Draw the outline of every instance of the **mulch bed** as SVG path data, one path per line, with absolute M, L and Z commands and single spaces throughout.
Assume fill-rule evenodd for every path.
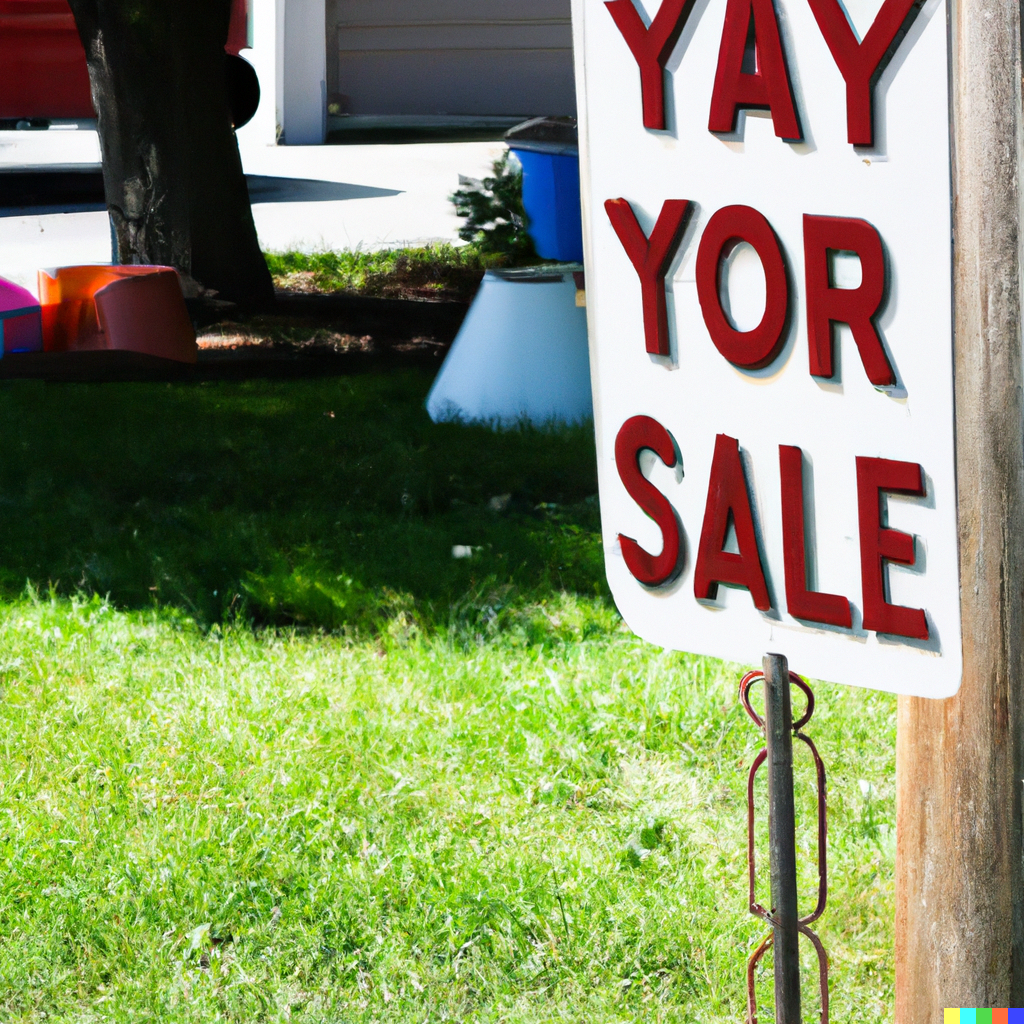
M 298 378 L 350 374 L 385 366 L 439 367 L 469 308 L 466 302 L 375 298 L 345 293 L 324 295 L 278 292 L 274 311 L 244 315 L 228 303 L 190 302 L 190 311 L 197 329 L 199 353 L 195 367 L 128 352 L 11 353 L 0 360 L 0 379 L 36 379 L 79 382 Z

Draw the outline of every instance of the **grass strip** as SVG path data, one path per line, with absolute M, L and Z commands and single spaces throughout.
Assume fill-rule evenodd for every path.
M 313 253 L 289 252 L 264 254 L 277 288 L 292 291 L 324 293 L 350 291 L 384 298 L 451 299 L 470 301 L 486 269 L 504 265 L 509 257 L 482 253 L 477 246 L 438 243 L 433 245 L 368 251 L 358 250 L 327 250 Z

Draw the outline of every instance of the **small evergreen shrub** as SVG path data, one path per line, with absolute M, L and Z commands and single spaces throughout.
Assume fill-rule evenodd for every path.
M 527 219 L 522 200 L 522 169 L 510 159 L 510 154 L 507 150 L 492 166 L 492 176 L 479 180 L 460 177 L 461 188 L 450 196 L 459 216 L 465 218 L 465 223 L 459 233 L 461 239 L 474 245 L 481 254 L 506 257 L 501 261 L 510 264 L 523 264 L 539 261 L 527 228 Z

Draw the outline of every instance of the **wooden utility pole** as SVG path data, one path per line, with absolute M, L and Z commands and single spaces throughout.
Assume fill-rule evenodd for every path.
M 896 1024 L 936 1024 L 945 1007 L 1024 1006 L 1024 874 L 1021 819 L 1024 766 L 1024 412 L 1022 405 L 1022 324 L 1021 191 L 1022 147 L 1021 32 L 1019 0 L 951 0 L 955 381 L 959 532 L 964 666 L 962 687 L 956 697 L 939 701 L 901 697 L 897 719 Z

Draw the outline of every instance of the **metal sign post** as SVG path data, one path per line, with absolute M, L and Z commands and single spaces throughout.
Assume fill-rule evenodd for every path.
M 801 1011 L 797 890 L 792 732 L 793 725 L 788 664 L 784 656 L 770 653 L 763 658 L 765 684 L 765 730 L 767 739 L 769 788 L 770 867 L 774 933 L 773 948 L 774 962 L 775 1017 L 777 1024 L 802 1024 Z
M 740 682 L 740 700 L 749 717 L 765 733 L 766 745 L 753 760 L 747 780 L 749 912 L 773 928 L 749 958 L 747 970 L 748 1004 L 747 1024 L 757 1024 L 755 969 L 768 948 L 774 947 L 775 1018 L 778 1024 L 802 1024 L 799 955 L 799 934 L 803 934 L 813 945 L 818 958 L 822 1024 L 829 1023 L 828 959 L 821 941 L 810 927 L 824 912 L 827 901 L 827 788 L 825 768 L 814 742 L 801 731 L 814 713 L 814 693 L 802 678 L 789 671 L 786 657 L 772 653 L 763 657 L 763 671 L 748 672 Z M 796 877 L 795 804 L 793 769 L 793 735 L 803 742 L 813 758 L 816 774 L 817 808 L 818 899 L 812 914 L 799 917 Z M 756 774 L 764 762 L 768 763 L 770 862 L 772 907 L 771 912 L 756 901 L 755 809 L 754 788 Z M 765 719 L 761 718 L 753 708 L 750 696 L 751 686 L 762 679 L 765 685 Z M 803 716 L 793 722 L 791 688 L 796 685 L 808 701 Z

